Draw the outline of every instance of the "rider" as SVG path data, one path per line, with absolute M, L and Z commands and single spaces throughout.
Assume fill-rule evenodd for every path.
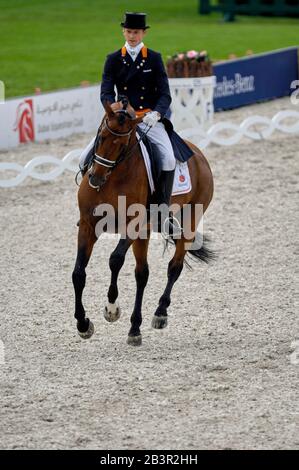
M 103 105 L 109 102 L 113 111 L 119 109 L 115 99 L 115 85 L 119 95 L 126 95 L 135 111 L 137 116 L 143 116 L 143 122 L 138 125 L 143 130 L 148 130 L 147 137 L 157 147 L 161 160 L 162 171 L 157 184 L 156 199 L 158 204 L 165 204 L 169 206 L 173 183 L 176 162 L 170 139 L 162 121 L 170 105 L 171 101 L 168 78 L 162 61 L 161 54 L 150 49 L 144 45 L 143 40 L 149 26 L 146 25 L 146 14 L 126 12 L 124 20 L 121 24 L 126 42 L 122 48 L 107 56 L 101 83 L 101 100 Z M 94 138 L 80 156 L 80 167 L 83 174 L 86 170 L 89 162 L 88 155 L 94 145 Z

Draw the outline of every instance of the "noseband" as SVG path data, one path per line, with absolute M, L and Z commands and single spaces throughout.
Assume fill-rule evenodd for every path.
M 117 159 L 113 161 L 105 158 L 99 155 L 94 151 L 94 155 L 93 162 L 100 165 L 113 169 L 116 165 L 120 163 L 121 160 L 120 160 L 124 153 L 124 150 Z M 104 122 L 104 128 L 106 128 L 109 132 L 111 134 L 115 136 L 122 137 L 126 137 L 124 136 L 130 137 L 133 130 L 133 129 L 127 132 L 117 132 L 111 129 L 108 123 L 108 119 L 106 118 Z M 121 110 L 116 112 L 124 114 L 130 116 L 129 113 L 125 112 Z M 98 143 L 98 139 L 96 139 L 96 142 L 95 149 Z M 127 144 L 126 147 L 127 148 L 129 143 L 130 139 L 129 139 Z

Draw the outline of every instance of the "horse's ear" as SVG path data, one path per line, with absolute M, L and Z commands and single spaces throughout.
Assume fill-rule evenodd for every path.
M 112 111 L 111 104 L 113 104 L 108 101 L 106 101 L 104 105 L 104 108 L 108 116 L 108 118 L 112 118 L 112 117 L 114 114 L 113 109 Z

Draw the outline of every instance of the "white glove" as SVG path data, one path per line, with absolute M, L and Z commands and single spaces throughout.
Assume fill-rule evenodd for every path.
M 145 115 L 143 119 L 143 123 L 151 127 L 154 127 L 157 123 L 159 120 L 161 116 L 159 112 L 155 111 L 151 111 Z

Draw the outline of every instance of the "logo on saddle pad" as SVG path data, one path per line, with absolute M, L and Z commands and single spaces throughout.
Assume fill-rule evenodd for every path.
M 33 112 L 33 99 L 26 99 L 18 105 L 16 113 L 16 119 L 15 123 L 14 130 L 19 132 L 19 142 L 24 143 L 34 141 L 35 135 L 34 129 Z

